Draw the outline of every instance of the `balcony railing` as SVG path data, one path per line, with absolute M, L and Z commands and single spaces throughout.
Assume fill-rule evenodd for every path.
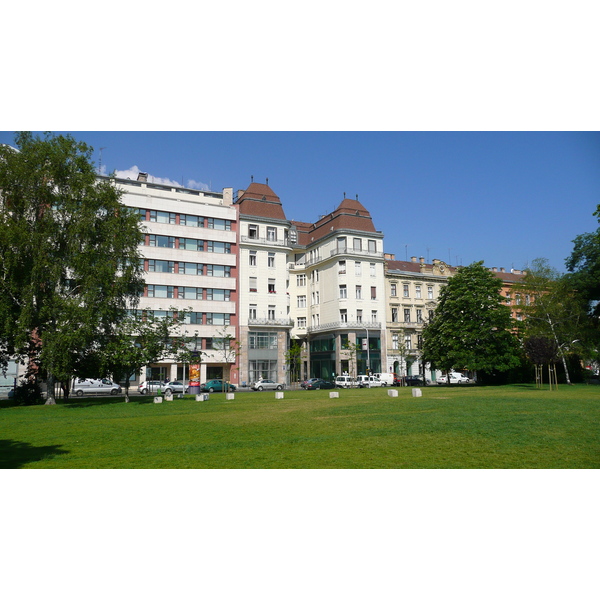
M 247 243 L 251 243 L 263 246 L 288 246 L 288 241 L 276 239 L 278 240 L 269 239 L 264 237 L 254 237 L 242 235 L 240 237 L 241 241 Z
M 252 318 L 248 318 L 248 326 L 262 326 L 285 327 L 292 327 L 294 323 L 291 319 L 286 319 Z
M 381 323 L 377 322 L 363 322 L 355 321 L 349 322 L 339 321 L 315 326 L 307 327 L 307 331 L 310 333 L 318 331 L 326 331 L 344 329 L 353 330 L 357 329 L 362 330 L 366 329 L 371 330 L 381 330 Z

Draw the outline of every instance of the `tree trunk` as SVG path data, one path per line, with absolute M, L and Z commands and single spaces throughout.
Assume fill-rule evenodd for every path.
M 47 399 L 45 403 L 47 405 L 56 405 L 55 390 L 55 379 L 53 374 L 49 373 L 47 377 Z

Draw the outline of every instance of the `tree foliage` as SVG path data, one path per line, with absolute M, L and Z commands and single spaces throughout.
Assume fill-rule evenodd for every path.
M 442 370 L 465 369 L 476 371 L 505 371 L 519 364 L 519 351 L 517 339 L 511 332 L 512 324 L 509 307 L 504 304 L 500 292 L 502 285 L 500 280 L 484 267 L 481 261 L 462 268 L 451 278 L 440 293 L 439 302 L 432 321 L 423 330 L 423 360 Z
M 125 314 L 144 287 L 138 252 L 141 235 L 137 216 L 119 202 L 121 193 L 111 181 L 98 182 L 91 158 L 92 148 L 68 136 L 46 135 L 42 138 L 20 132 L 15 139 L 17 149 L 0 146 L 0 342 L 5 354 L 21 356 L 29 361 L 31 375 L 48 374 L 49 403 L 54 403 L 53 386 L 54 377 L 61 379 L 72 375 L 87 353 Z

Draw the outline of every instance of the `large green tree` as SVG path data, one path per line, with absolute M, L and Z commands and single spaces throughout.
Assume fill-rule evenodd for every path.
M 423 330 L 423 361 L 430 363 L 436 368 L 446 371 L 453 369 L 466 369 L 474 371 L 499 372 L 508 370 L 520 364 L 518 341 L 511 331 L 513 325 L 509 308 L 504 303 L 500 292 L 502 285 L 500 280 L 484 267 L 482 262 L 477 262 L 461 269 L 448 280 L 448 284 L 442 289 L 433 319 Z
M 144 287 L 138 251 L 141 236 L 138 217 L 120 203 L 120 192 L 111 181 L 98 181 L 91 157 L 93 149 L 69 136 L 46 134 L 42 137 L 20 132 L 15 137 L 16 148 L 0 146 L 0 344 L 5 354 L 21 356 L 28 361 L 32 378 L 47 374 L 48 403 L 54 403 L 54 377 L 62 380 L 72 374 L 83 357 L 121 319 Z

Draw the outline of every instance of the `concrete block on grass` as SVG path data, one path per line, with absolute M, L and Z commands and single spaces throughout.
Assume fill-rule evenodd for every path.
M 233 393 L 226 393 L 226 400 L 234 400 L 235 398 L 235 394 Z
M 163 402 L 163 398 L 161 396 L 157 396 L 155 397 L 154 398 L 154 403 L 161 403 Z
M 280 391 L 279 392 L 275 392 L 275 399 L 284 399 L 284 392 Z
M 412 396 L 415 397 L 422 397 L 422 390 L 418 388 L 413 388 L 412 391 Z
M 391 389 L 389 390 L 388 391 L 388 396 L 391 397 L 398 397 L 398 390 L 395 390 Z
M 330 398 L 339 398 L 339 392 L 330 392 L 329 395 Z

